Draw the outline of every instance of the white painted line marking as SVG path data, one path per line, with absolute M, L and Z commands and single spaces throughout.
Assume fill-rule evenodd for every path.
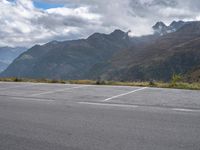
M 176 108 L 171 109 L 175 111 L 189 112 L 200 112 L 200 110 L 190 109 Z
M 23 98 L 13 97 L 15 98 L 11 98 L 13 99 L 27 101 L 39 101 L 52 102 L 56 100 L 52 100 L 48 99 L 50 100 L 45 99 L 41 99 L 31 98 Z
M 119 95 L 113 96 L 102 101 L 104 102 L 114 99 L 120 97 L 130 94 L 136 92 L 149 88 L 147 87 L 142 87 L 144 88 L 140 88 L 129 92 L 125 93 Z
M 135 105 L 129 105 L 117 104 L 103 103 L 99 103 L 85 102 L 77 102 L 80 104 L 92 105 L 103 106 L 108 106 L 121 107 L 127 107 L 131 108 L 129 107 L 133 108 L 137 108 L 139 106 Z
M 89 85 L 83 85 L 79 86 L 68 88 L 63 89 L 59 90 L 51 91 L 40 93 L 29 95 L 32 96 L 38 96 L 42 95 L 55 93 L 58 92 L 67 91 L 68 90 L 81 88 L 91 86 Z

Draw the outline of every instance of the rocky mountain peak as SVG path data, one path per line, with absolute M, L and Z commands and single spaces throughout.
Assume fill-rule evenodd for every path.
M 117 29 L 113 31 L 110 35 L 112 38 L 117 39 L 121 39 L 128 40 L 129 39 L 129 35 L 127 34 L 130 32 L 125 32 L 121 30 Z
M 108 38 L 108 37 L 112 39 L 127 39 L 128 35 L 129 34 L 121 30 L 117 29 L 115 30 L 109 34 L 95 33 L 88 37 L 88 40 L 95 40 L 93 39 L 97 40 L 104 39 L 104 38 Z
M 157 22 L 152 28 L 154 29 L 154 33 L 157 34 L 161 35 L 161 36 L 166 34 L 174 32 L 181 28 L 184 24 L 185 26 L 185 22 L 183 21 L 174 21 L 168 26 L 166 25 L 162 22 Z
M 120 36 L 124 36 L 126 33 L 121 30 L 117 29 L 113 31 L 110 35 Z
M 183 21 L 173 21 L 170 25 L 170 27 L 176 29 L 177 30 L 185 24 L 185 22 Z
M 162 22 L 158 22 L 152 27 L 153 29 L 155 34 L 163 35 L 167 33 L 166 30 L 167 32 L 168 27 Z
M 157 22 L 153 27 L 153 29 L 160 29 L 168 27 L 165 25 L 166 24 L 161 21 Z

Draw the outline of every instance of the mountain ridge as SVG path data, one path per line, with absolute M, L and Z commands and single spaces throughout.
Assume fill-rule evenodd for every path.
M 77 79 L 83 77 L 86 71 L 88 71 L 91 67 L 91 66 L 106 60 L 110 58 L 113 52 L 115 52 L 120 49 L 127 48 L 130 43 L 127 39 L 123 38 L 127 36 L 127 33 L 119 30 L 115 30 L 115 31 L 108 35 L 104 34 L 98 34 L 98 38 L 96 40 L 96 34 L 91 36 L 86 39 L 75 40 L 69 41 L 60 42 L 57 44 L 53 44 L 50 42 L 41 46 L 39 45 L 34 46 L 26 52 L 21 55 L 9 66 L 7 70 L 3 72 L 3 76 L 8 76 L 5 74 L 12 74 L 10 76 L 24 77 L 45 78 L 49 77 L 50 78 L 66 78 Z M 16 69 L 18 70 L 16 75 Z M 17 66 L 20 65 L 20 67 Z

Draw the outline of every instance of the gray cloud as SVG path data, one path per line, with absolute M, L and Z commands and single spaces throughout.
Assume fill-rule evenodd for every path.
M 37 1 L 46 2 L 54 4 L 55 3 L 64 5 L 64 7 L 47 9 L 47 10 L 36 8 L 31 0 L 16 0 L 16 3 L 10 2 L 6 0 L 0 0 L 0 46 L 6 45 L 13 46 L 31 46 L 37 43 L 41 44 L 53 40 L 63 40 L 79 38 L 85 38 L 94 32 L 101 32 L 108 33 L 117 28 L 127 31 L 130 29 L 132 30 L 132 35 L 140 35 L 153 33 L 152 32 L 151 26 L 158 21 L 163 21 L 168 24 L 174 20 L 200 20 L 200 0 L 122 0 L 72 0 L 34 0 Z

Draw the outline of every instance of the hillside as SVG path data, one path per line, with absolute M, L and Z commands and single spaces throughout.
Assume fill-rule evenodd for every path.
M 157 39 L 154 43 L 146 45 L 141 45 L 138 47 L 131 47 L 130 49 L 124 50 L 115 55 L 109 62 L 109 63 L 98 70 L 104 71 L 99 73 L 101 74 L 101 78 L 107 79 L 121 80 L 161 80 L 168 81 L 174 73 L 177 74 L 182 74 L 182 75 L 186 74 L 189 70 L 194 68 L 200 64 L 200 49 L 199 51 L 200 43 L 200 22 L 190 22 L 187 23 L 175 32 L 164 35 Z
M 200 82 L 200 66 L 195 68 L 194 68 L 187 73 L 186 72 L 185 79 L 186 81 L 193 82 Z

